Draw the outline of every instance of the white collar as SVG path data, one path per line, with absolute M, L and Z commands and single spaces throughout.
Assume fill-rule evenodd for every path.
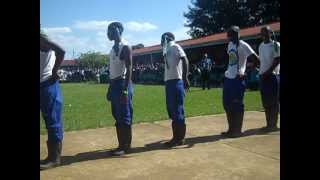
M 175 44 L 175 41 L 170 41 L 168 44 L 168 46 L 171 46 Z
M 273 40 L 271 40 L 267 43 L 265 43 L 263 40 L 263 44 L 266 44 L 266 45 L 272 43 L 272 44 L 276 41 Z

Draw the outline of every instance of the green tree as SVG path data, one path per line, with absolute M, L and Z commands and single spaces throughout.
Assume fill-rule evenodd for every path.
M 81 66 L 86 67 L 93 69 L 98 69 L 104 66 L 106 66 L 107 63 L 108 65 L 109 60 L 109 56 L 104 54 L 102 54 L 99 52 L 90 52 L 90 51 L 86 53 L 82 53 L 78 59 Z
M 190 28 L 188 33 L 194 38 L 201 37 L 216 33 L 223 32 L 232 25 L 237 25 L 242 28 L 268 23 L 276 21 L 280 21 L 280 0 L 192 0 L 191 2 L 192 6 L 188 6 L 189 11 L 183 15 L 188 19 L 185 26 Z

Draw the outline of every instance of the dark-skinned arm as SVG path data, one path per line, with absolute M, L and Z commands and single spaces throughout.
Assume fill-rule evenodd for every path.
M 187 57 L 186 56 L 182 57 L 181 57 L 183 68 L 183 76 L 182 74 L 184 83 L 184 88 L 188 90 L 190 86 L 190 83 L 188 78 L 189 70 L 189 62 Z
M 255 67 L 256 67 L 259 62 L 259 59 L 257 55 L 256 54 L 252 54 L 247 57 L 247 62 L 253 62 Z M 242 75 L 238 74 L 237 77 L 237 78 L 242 79 L 244 78 L 244 75 Z
M 125 65 L 127 70 L 126 72 L 125 79 L 125 88 L 128 89 L 128 86 L 131 81 L 132 77 L 132 51 L 130 47 L 129 46 L 125 46 L 123 50 L 124 56 Z
M 248 62 L 253 63 L 254 67 L 256 67 L 260 64 L 259 57 L 255 54 L 251 54 L 247 59 Z
M 120 56 L 120 59 L 125 61 L 125 65 L 127 70 L 125 76 L 125 83 L 122 96 L 122 102 L 126 103 L 128 100 L 128 94 L 123 93 L 126 92 L 124 91 L 128 92 L 128 88 L 130 81 L 131 83 L 132 73 L 132 51 L 130 47 L 128 46 L 124 46 Z

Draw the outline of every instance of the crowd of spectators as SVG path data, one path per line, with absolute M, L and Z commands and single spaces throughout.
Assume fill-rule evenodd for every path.
M 104 68 L 98 69 L 94 69 L 86 68 L 82 69 L 78 68 L 80 69 L 60 69 L 58 72 L 60 79 L 61 82 L 80 82 L 95 81 L 99 82 L 101 80 L 99 80 L 101 75 L 106 74 L 107 76 L 107 70 Z
M 107 66 L 99 69 L 82 68 L 84 69 L 60 69 L 59 74 L 61 82 L 81 82 L 94 81 L 100 83 L 109 83 L 109 71 Z M 159 62 L 151 64 L 134 64 L 132 72 L 132 81 L 136 84 L 164 84 L 164 64 Z M 212 87 L 222 87 L 223 81 L 224 73 L 227 67 L 226 65 L 214 65 L 209 73 L 209 80 Z M 189 79 L 192 87 L 201 87 L 201 69 L 199 64 L 190 64 L 189 71 Z M 257 90 L 259 81 L 258 70 L 249 66 L 246 71 L 246 77 L 247 87 L 253 90 Z
M 133 66 L 132 79 L 134 83 L 145 84 L 163 84 L 164 72 L 164 64 L 162 63 L 160 63 L 156 62 L 158 63 L 148 64 L 134 64 Z

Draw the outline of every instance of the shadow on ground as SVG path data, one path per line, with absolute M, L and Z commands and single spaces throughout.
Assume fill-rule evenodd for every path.
M 101 159 L 112 158 L 128 158 L 132 157 L 132 154 L 142 153 L 145 152 L 159 150 L 181 149 L 187 148 L 191 148 L 196 144 L 206 143 L 210 143 L 218 141 L 221 139 L 225 139 L 225 137 L 220 135 L 211 135 L 207 136 L 194 137 L 186 138 L 185 141 L 185 145 L 172 148 L 167 148 L 164 146 L 164 142 L 167 142 L 163 140 L 148 144 L 142 147 L 133 147 L 128 155 L 120 156 L 111 156 L 110 154 L 110 150 L 112 149 L 108 149 L 93 151 L 89 152 L 79 153 L 74 156 L 62 156 L 62 162 L 61 166 L 64 166 L 79 162 L 95 160 Z M 258 127 L 257 129 L 251 129 L 243 132 L 243 137 L 254 135 L 262 135 L 267 134 L 269 133 L 261 132 Z

